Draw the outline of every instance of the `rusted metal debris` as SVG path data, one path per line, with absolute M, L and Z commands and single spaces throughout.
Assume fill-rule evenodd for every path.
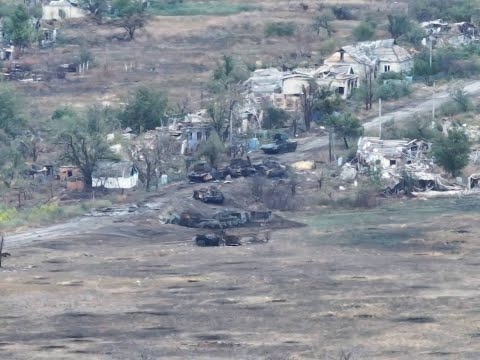
M 203 188 L 199 190 L 194 190 L 193 197 L 194 199 L 199 200 L 205 203 L 222 204 L 223 204 L 224 200 L 224 196 L 222 192 L 215 187 L 211 186 L 207 188 Z
M 225 231 L 221 230 L 214 233 L 204 234 L 200 234 L 193 237 L 193 244 L 198 246 L 205 247 L 232 246 L 240 246 L 246 244 L 256 244 L 265 243 L 269 241 L 270 237 L 270 233 L 268 232 L 261 234 L 236 235 L 228 234 Z
M 189 182 L 200 183 L 226 179 L 229 175 L 231 178 L 246 177 L 257 174 L 271 178 L 283 178 L 288 177 L 288 170 L 286 166 L 281 164 L 276 160 L 268 158 L 257 164 L 252 164 L 248 158 L 246 159 L 236 158 L 238 159 L 232 159 L 229 165 L 223 168 L 214 168 L 204 162 L 193 165 L 188 175 Z
M 241 227 L 245 226 L 265 223 L 271 220 L 272 216 L 271 211 L 253 211 L 253 212 L 235 209 L 223 209 L 210 216 L 206 216 L 198 212 L 192 211 L 184 211 L 180 214 L 174 213 L 167 221 L 167 223 L 193 228 L 223 229 L 228 228 Z

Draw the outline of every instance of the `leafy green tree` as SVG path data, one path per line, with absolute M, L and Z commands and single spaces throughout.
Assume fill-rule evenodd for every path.
M 137 134 L 143 131 L 155 129 L 155 127 L 166 125 L 167 119 L 166 115 L 168 100 L 166 94 L 162 91 L 143 86 L 137 89 L 129 98 L 123 111 L 120 112 L 119 117 L 121 124 L 124 128 L 129 127 Z
M 22 97 L 12 86 L 5 84 L 0 84 L 0 130 L 10 137 L 15 137 L 21 133 L 26 123 L 25 119 L 22 115 Z
M 325 126 L 330 128 L 339 136 L 343 138 L 346 148 L 349 149 L 349 145 L 347 139 L 354 139 L 359 137 L 363 135 L 364 129 L 361 124 L 359 119 L 350 113 L 344 114 L 334 114 L 327 116 L 323 122 Z
M 415 46 L 419 46 L 420 45 L 422 40 L 425 36 L 425 32 L 423 28 L 417 23 L 413 22 L 410 22 L 410 25 L 408 31 L 401 36 L 401 39 L 404 40 L 408 41 L 410 43 Z
M 139 29 L 144 27 L 148 19 L 148 18 L 143 1 L 134 0 L 114 0 L 113 5 L 114 11 L 118 19 L 116 22 L 117 24 L 126 30 L 130 40 L 134 40 L 135 32 Z
M 437 139 L 433 146 L 433 154 L 437 163 L 440 165 L 453 176 L 457 176 L 461 173 L 459 172 L 469 163 L 470 145 L 469 139 L 463 129 L 454 128 L 449 130 L 447 136 L 442 136 Z
M 275 129 L 283 127 L 288 121 L 290 117 L 288 113 L 285 110 L 274 107 L 274 106 L 269 105 L 264 109 L 263 126 L 264 129 Z
M 363 21 L 362 20 L 353 30 L 353 35 L 356 41 L 366 41 L 372 39 L 375 33 L 375 29 L 370 23 Z
M 392 37 L 396 39 L 401 36 L 405 34 L 409 31 L 410 27 L 410 21 L 407 15 L 394 15 L 390 14 L 389 16 L 388 14 L 388 30 L 392 36 Z
M 16 141 L 11 138 L 0 130 L 0 179 L 2 187 L 10 189 L 18 183 L 21 182 L 23 173 L 26 169 L 25 160 L 22 154 L 18 149 Z
M 3 25 L 3 31 L 7 39 L 11 41 L 13 45 L 23 50 L 24 48 L 29 46 L 31 42 L 35 39 L 35 31 L 31 21 L 31 17 L 29 13 L 27 8 L 23 5 L 17 5 L 14 10 L 13 13 L 6 18 Z M 15 57 L 19 55 L 14 54 Z
M 211 165 L 213 166 L 217 164 L 218 160 L 222 158 L 225 151 L 225 146 L 221 140 L 219 134 L 216 132 L 212 132 L 207 140 L 199 144 L 198 155 L 201 156 L 207 157 Z
M 114 161 L 118 160 L 117 156 L 112 152 L 106 139 L 105 135 L 114 129 L 107 119 L 99 114 L 98 111 L 91 110 L 89 114 L 80 114 L 71 109 L 64 108 L 59 111 L 56 111 L 52 117 L 52 124 L 55 131 L 57 144 L 64 148 L 60 157 L 62 161 L 79 167 L 88 188 L 92 186 L 92 175 L 96 165 L 101 161 Z
M 103 17 L 108 11 L 108 5 L 106 0 L 80 0 L 79 3 L 80 7 L 81 7 L 91 13 L 95 19 L 99 22 L 101 21 Z

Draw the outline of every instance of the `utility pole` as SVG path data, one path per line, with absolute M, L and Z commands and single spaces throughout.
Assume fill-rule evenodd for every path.
M 379 100 L 379 139 L 381 139 L 382 135 L 382 119 L 381 121 L 382 113 L 382 101 L 380 97 Z
M 430 70 L 432 70 L 432 59 L 433 43 L 433 39 L 431 35 L 429 37 L 429 60 Z
M 433 83 L 432 101 L 432 126 L 434 126 L 435 118 L 435 110 L 436 104 L 435 100 L 436 86 L 436 82 Z

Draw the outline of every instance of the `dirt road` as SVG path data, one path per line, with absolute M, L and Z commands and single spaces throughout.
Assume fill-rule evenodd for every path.
M 443 90 L 436 93 L 435 99 L 431 98 L 414 99 L 406 105 L 392 112 L 390 112 L 380 117 L 376 116 L 368 119 L 363 125 L 365 130 L 378 129 L 380 125 L 393 119 L 397 123 L 412 121 L 414 120 L 416 115 L 425 114 L 431 114 L 434 102 L 435 104 L 436 111 L 445 103 L 449 100 L 449 93 Z M 307 138 L 299 141 L 298 151 L 303 152 L 314 150 L 328 146 L 328 137 L 324 136 L 323 137 Z M 476 81 L 466 82 L 464 87 L 465 91 L 471 95 L 476 95 L 480 94 L 480 80 L 474 80 Z

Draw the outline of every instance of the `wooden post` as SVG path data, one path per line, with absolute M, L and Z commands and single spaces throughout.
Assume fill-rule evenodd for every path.
M 2 266 L 3 250 L 4 240 L 4 236 L 2 233 L 0 243 L 0 269 Z

